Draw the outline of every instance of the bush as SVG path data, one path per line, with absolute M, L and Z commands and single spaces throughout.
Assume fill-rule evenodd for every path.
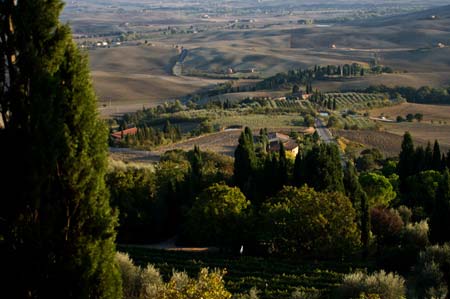
M 428 248 L 424 251 L 420 253 L 417 268 L 417 276 L 416 291 L 420 298 L 444 298 L 450 289 L 450 244 L 446 244 L 441 246 L 436 245 Z
M 197 279 L 192 279 L 185 273 L 174 272 L 169 282 L 164 283 L 158 270 L 151 265 L 149 265 L 144 269 L 134 265 L 133 261 L 129 258 L 128 254 L 116 253 L 116 259 L 122 276 L 123 290 L 123 299 L 163 299 L 167 298 L 174 299 L 196 299 L 200 298 L 207 299 L 231 299 L 231 294 L 225 288 L 223 278 L 225 271 L 210 271 L 206 268 L 202 268 Z M 258 297 L 246 297 L 249 299 L 255 299 Z M 255 294 L 255 292 L 251 290 L 249 294 Z
M 297 290 L 292 293 L 291 298 L 292 299 L 319 299 L 323 297 L 321 297 L 321 293 L 319 290 L 314 289 L 307 291 Z
M 377 294 L 380 298 L 387 299 L 397 299 L 406 298 L 405 295 L 406 290 L 405 285 L 405 281 L 401 276 L 391 273 L 387 273 L 383 270 L 382 270 L 371 275 L 360 271 L 345 275 L 341 286 L 336 291 L 336 296 L 333 298 L 376 298 Z
M 429 226 L 427 220 L 424 220 L 418 223 L 410 223 L 405 226 L 403 231 L 402 238 L 402 245 L 411 247 L 415 248 L 424 249 L 429 243 L 429 237 L 428 239 L 429 231 Z

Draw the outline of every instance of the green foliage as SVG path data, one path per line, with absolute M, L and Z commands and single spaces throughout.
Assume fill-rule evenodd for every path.
M 399 299 L 406 298 L 406 293 L 405 280 L 399 275 L 391 273 L 387 273 L 383 270 L 370 274 L 359 271 L 344 276 L 343 282 L 336 292 L 336 296 L 333 298 L 377 298 L 376 295 L 384 299 Z
M 262 214 L 265 225 L 261 232 L 263 240 L 273 251 L 283 254 L 291 253 L 300 255 L 327 256 L 333 256 L 348 253 L 359 245 L 359 232 L 355 222 L 355 212 L 349 199 L 340 193 L 319 193 L 305 186 L 299 189 L 294 187 L 286 187 L 274 197 L 264 204 Z
M 87 57 L 81 54 L 72 40 L 69 28 L 59 23 L 59 15 L 63 7 L 63 2 L 58 0 L 42 1 L 2 1 L 0 16 L 0 109 L 4 125 L 0 132 L 2 171 L 0 182 L 2 197 L 0 209 L 2 245 L 2 270 L 8 273 L 3 296 L 10 298 L 121 298 L 120 277 L 114 260 L 116 216 L 110 208 L 108 195 L 104 180 L 106 170 L 107 134 L 104 124 L 98 119 L 96 99 L 90 78 Z
M 250 204 L 240 190 L 236 187 L 229 187 L 223 184 L 215 184 L 204 190 L 196 200 L 188 214 L 188 218 L 185 231 L 186 238 L 195 244 L 200 244 L 213 245 L 225 247 L 242 244 L 242 238 L 243 226 L 248 212 L 247 210 Z
M 382 206 L 389 206 L 390 202 L 395 199 L 397 195 L 393 189 L 392 185 L 388 179 L 382 175 L 375 173 L 370 172 L 361 174 L 359 178 L 359 182 L 366 193 L 369 199 L 369 207 Z

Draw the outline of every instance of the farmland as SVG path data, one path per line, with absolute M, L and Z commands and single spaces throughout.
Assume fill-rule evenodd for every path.
M 339 109 L 348 109 L 357 110 L 366 108 L 367 109 L 373 107 L 381 107 L 388 106 L 393 104 L 389 99 L 387 95 L 381 94 L 358 93 L 352 92 L 346 93 L 326 93 L 325 96 L 326 100 L 336 101 L 337 107 Z
M 395 120 L 398 115 L 404 117 L 408 114 L 415 114 L 419 113 L 423 114 L 423 118 L 422 122 L 426 123 L 430 123 L 432 122 L 436 123 L 443 122 L 450 122 L 450 106 L 436 105 L 431 105 L 408 103 L 402 103 L 402 104 L 389 107 L 379 108 L 368 111 L 370 116 L 377 117 L 384 116 L 387 118 Z
M 334 263 L 330 262 L 306 262 L 273 258 L 243 257 L 225 255 L 216 253 L 172 252 L 127 247 L 122 249 L 127 251 L 136 263 L 142 265 L 149 263 L 160 269 L 161 273 L 167 278 L 174 270 L 185 271 L 192 276 L 196 276 L 201 267 L 226 269 L 228 273 L 225 277 L 227 289 L 233 293 L 243 293 L 254 287 L 261 291 L 260 299 L 279 299 L 290 298 L 291 293 L 297 289 L 309 293 L 319 290 L 323 292 L 325 296 L 329 295 L 330 291 L 338 285 L 343 274 L 347 273 L 356 268 L 364 268 L 368 265 L 345 262 Z

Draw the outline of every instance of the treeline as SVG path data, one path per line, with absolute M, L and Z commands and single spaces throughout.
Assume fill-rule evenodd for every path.
M 374 93 L 378 93 L 380 92 L 389 94 L 391 98 L 403 98 L 411 103 L 434 104 L 450 104 L 450 87 L 444 88 L 433 88 L 426 86 L 422 87 L 418 89 L 411 87 L 393 87 L 393 88 L 382 85 L 378 86 L 374 86 L 370 87 L 365 90 L 367 92 Z
M 267 151 L 267 132 L 263 130 L 255 136 L 247 127 L 240 136 L 234 159 L 202 151 L 197 146 L 192 152 L 173 151 L 165 154 L 156 169 L 114 168 L 108 176 L 108 185 L 111 191 L 112 203 L 120 212 L 119 242 L 132 243 L 162 240 L 178 236 L 179 245 L 216 246 L 226 251 L 238 252 L 244 246 L 246 254 L 296 256 L 321 259 L 362 256 L 376 260 L 377 266 L 388 270 L 407 272 L 416 262 L 420 253 L 433 244 L 441 244 L 450 241 L 450 175 L 448 169 L 450 165 L 450 153 L 442 154 L 437 140 L 433 146 L 414 147 L 411 136 L 405 134 L 399 159 L 386 159 L 376 150 L 365 150 L 357 160 L 344 163 L 336 145 L 322 143 L 314 136 L 298 140 L 301 149 L 295 157 L 287 152 L 281 143 L 276 153 Z M 427 290 L 434 284 L 442 284 L 442 279 L 421 287 Z M 439 268 L 434 271 L 448 276 L 449 271 Z
M 360 64 L 355 63 L 351 64 L 340 65 L 316 66 L 313 68 L 306 69 L 290 70 L 286 73 L 279 73 L 256 84 L 256 90 L 267 89 L 277 89 L 286 85 L 293 84 L 299 84 L 306 85 L 306 88 L 312 90 L 310 86 L 311 82 L 315 80 L 324 80 L 330 78 L 343 78 L 361 76 L 365 76 L 366 70 Z

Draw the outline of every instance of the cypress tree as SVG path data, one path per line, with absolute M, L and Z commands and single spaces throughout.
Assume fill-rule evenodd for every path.
M 58 18 L 63 6 L 60 0 L 13 0 L 0 2 L 0 84 L 1 88 L 0 105 L 4 126 L 0 131 L 0 156 L 2 160 L 0 216 L 0 234 L 3 239 L 1 248 L 2 270 L 8 275 L 4 281 L 3 295 L 7 298 L 121 298 L 121 280 L 114 260 L 115 252 L 115 228 L 117 219 L 109 205 L 109 198 L 104 181 L 107 152 L 107 128 L 98 118 L 95 96 L 89 73 L 87 59 L 74 45 L 68 26 L 61 25 Z
M 431 147 L 431 143 L 429 141 L 425 150 L 425 170 L 429 170 L 433 169 L 433 152 Z
M 301 186 L 302 172 L 302 170 L 303 156 L 301 151 L 299 151 L 295 159 L 293 173 L 293 184 L 296 186 Z
M 441 153 L 439 144 L 437 140 L 435 140 L 432 157 L 432 169 L 435 170 L 439 171 L 442 169 L 441 162 Z
M 360 185 L 357 173 L 353 163 L 348 163 L 346 168 L 344 172 L 344 183 L 346 196 L 350 198 L 352 202 L 353 206 L 357 212 L 358 220 L 359 218 L 358 224 L 360 228 L 361 232 L 361 242 L 363 246 L 363 257 L 367 257 L 368 253 L 368 249 L 370 232 L 370 218 L 369 210 L 368 199 L 366 194 Z
M 399 160 L 397 172 L 398 172 L 400 180 L 400 187 L 403 189 L 405 186 L 406 180 L 409 176 L 414 174 L 414 154 L 415 154 L 413 141 L 411 136 L 409 132 L 405 132 L 403 140 L 401 147 L 401 151 L 399 156 Z
M 241 188 L 243 191 L 245 187 L 254 171 L 256 162 L 256 155 L 254 150 L 253 137 L 251 130 L 247 126 L 244 131 L 241 133 L 235 153 L 234 170 L 234 178 L 235 184 Z
M 280 140 L 279 144 L 280 148 L 279 149 L 279 155 L 278 172 L 279 186 L 280 190 L 283 186 L 287 184 L 288 178 L 288 174 L 287 161 L 285 148 L 283 143 Z

